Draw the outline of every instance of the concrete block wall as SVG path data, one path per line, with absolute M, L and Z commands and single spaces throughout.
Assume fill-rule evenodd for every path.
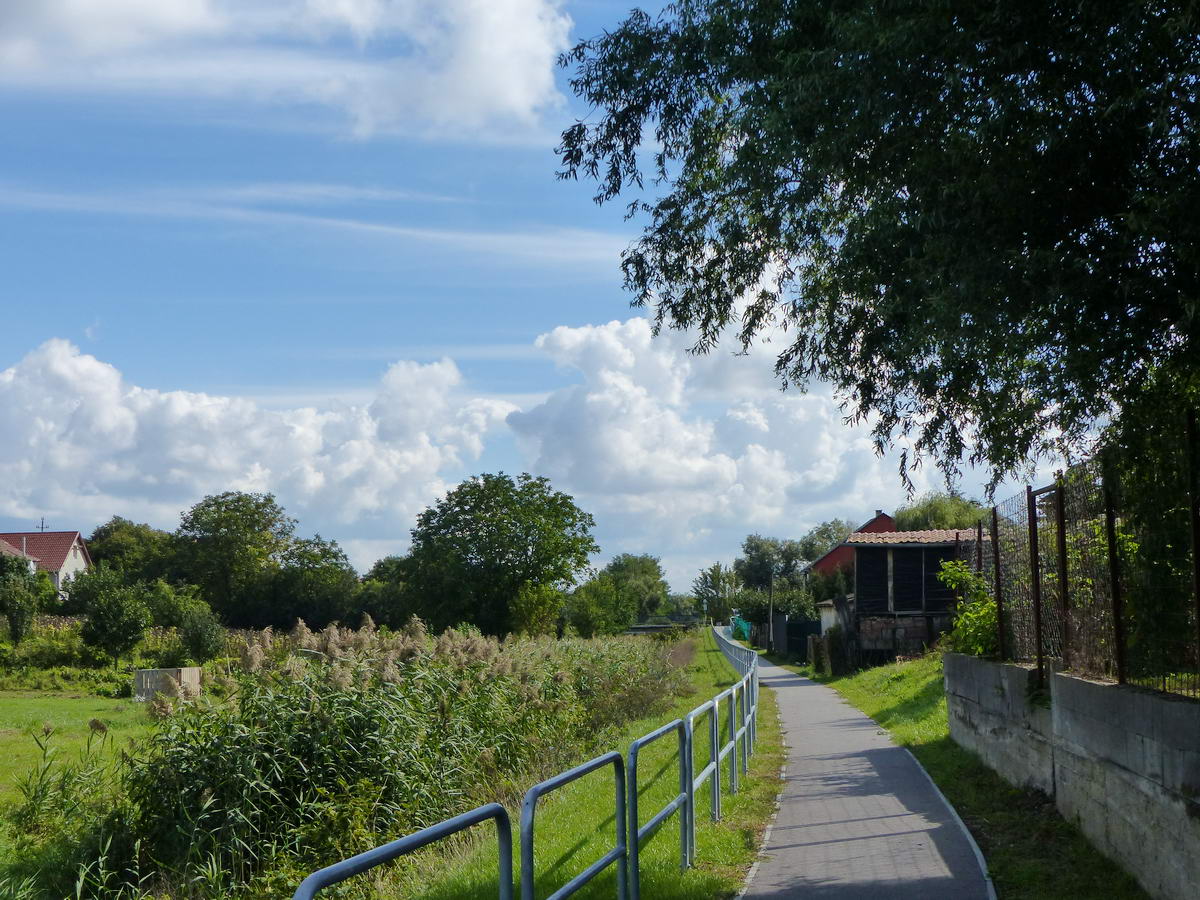
M 1181 900 L 1197 896 L 1200 884 L 1200 702 L 1132 687 L 1093 681 L 1058 672 L 1049 677 L 1049 707 L 1034 701 L 1034 670 L 1028 666 L 998 663 L 958 654 L 945 654 L 945 679 L 951 736 L 958 744 L 974 751 L 1011 784 L 1035 787 L 1052 796 L 1064 817 L 1077 822 L 1090 841 L 1120 863 L 1155 897 Z

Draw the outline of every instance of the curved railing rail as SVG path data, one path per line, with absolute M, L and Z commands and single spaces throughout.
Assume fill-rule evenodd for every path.
M 628 767 L 620 753 L 612 751 L 534 786 L 525 794 L 520 824 L 521 900 L 534 899 L 534 816 L 538 797 L 598 769 L 613 766 L 617 824 L 617 845 L 546 899 L 567 897 L 615 863 L 617 900 L 637 900 L 640 896 L 639 850 L 643 840 L 650 840 L 673 813 L 680 815 L 680 844 L 682 868 L 690 867 L 696 859 L 695 802 L 697 791 L 710 781 L 710 819 L 717 822 L 721 813 L 722 762 L 729 758 L 728 789 L 735 794 L 740 786 L 739 774 L 748 776 L 748 762 L 755 748 L 758 701 L 758 654 L 732 641 L 727 626 L 713 628 L 717 645 L 741 678 L 738 682 L 690 711 L 687 715 L 635 740 L 629 748 Z M 496 820 L 499 850 L 499 900 L 510 900 L 513 896 L 512 861 L 513 844 L 509 815 L 500 804 L 491 803 L 310 874 L 293 895 L 293 900 L 310 900 L 320 890 L 489 819 Z M 637 759 L 640 748 L 673 732 L 679 736 L 679 792 L 643 826 L 639 824 Z M 707 716 L 708 762 L 695 774 L 695 722 Z M 721 740 L 721 710 L 727 700 L 727 739 Z
M 499 900 L 513 900 L 512 853 L 512 837 L 510 819 L 507 811 L 499 803 L 490 803 L 412 834 L 357 855 L 314 872 L 306 877 L 293 895 L 293 900 L 310 900 L 322 889 L 343 881 L 489 819 L 495 819 L 499 849 Z

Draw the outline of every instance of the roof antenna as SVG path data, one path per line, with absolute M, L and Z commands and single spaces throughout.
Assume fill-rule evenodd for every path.
M 43 533 L 47 530 L 48 526 L 45 523 L 44 515 L 41 519 L 40 525 L 38 526 L 38 530 Z

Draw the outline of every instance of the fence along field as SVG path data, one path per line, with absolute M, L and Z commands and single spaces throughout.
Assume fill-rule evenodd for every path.
M 997 610 L 999 657 L 1035 663 L 1040 674 L 1052 658 L 1073 672 L 1195 697 L 1200 696 L 1200 441 L 1195 410 L 1182 421 L 1164 420 L 1136 446 L 1106 449 L 1093 458 L 1065 469 L 1050 485 L 1027 490 L 993 507 L 991 520 L 979 522 L 975 546 L 968 548 L 980 573 L 991 580 Z
M 758 654 L 731 642 L 726 629 L 712 631 L 722 652 L 742 677 L 738 682 L 683 716 L 632 742 L 627 758 L 613 750 L 533 786 L 526 792 L 521 807 L 519 839 L 522 900 L 535 898 L 535 817 L 538 798 L 596 770 L 613 768 L 616 806 L 616 842 L 613 848 L 549 896 L 549 900 L 571 896 L 611 866 L 615 866 L 618 900 L 640 898 L 638 851 L 674 814 L 679 820 L 681 864 L 686 868 L 695 861 L 696 798 L 707 782 L 712 821 L 721 818 L 722 766 L 727 759 L 729 791 L 737 793 L 740 779 L 748 774 L 748 761 L 754 750 L 758 704 Z M 498 850 L 497 894 L 500 900 L 513 899 L 513 842 L 510 816 L 503 806 L 493 802 L 310 874 L 297 889 L 292 900 L 311 900 L 322 890 L 486 821 L 495 822 Z M 670 735 L 679 735 L 679 792 L 642 826 L 638 810 L 637 758 L 640 748 Z M 708 754 L 700 772 L 695 771 L 698 732 L 701 744 L 708 743 Z M 720 742 L 722 712 L 727 713 L 726 741 Z M 557 808 L 556 815 L 570 815 L 570 808 Z

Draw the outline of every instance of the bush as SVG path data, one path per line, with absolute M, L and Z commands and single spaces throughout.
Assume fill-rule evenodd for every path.
M 183 646 L 188 656 L 199 665 L 224 653 L 226 642 L 225 631 L 207 606 L 195 605 L 184 612 L 180 625 L 179 634 Z
M 995 656 L 998 652 L 998 621 L 995 601 L 990 597 L 986 580 L 962 561 L 949 560 L 942 563 L 938 578 L 957 595 L 958 601 L 954 611 L 953 628 L 943 639 L 944 646 L 951 651 L 978 656 Z
M 91 598 L 87 608 L 87 615 L 81 634 L 83 641 L 108 653 L 112 658 L 115 666 L 120 656 L 132 650 L 142 639 L 151 623 L 151 615 L 139 588 L 121 586 L 99 591 Z
M 148 741 L 133 750 L 112 780 L 124 793 L 98 788 L 105 801 L 71 810 L 88 828 L 75 824 L 67 842 L 42 841 L 42 852 L 59 854 L 53 866 L 39 866 L 46 857 L 29 856 L 30 869 L 57 873 L 51 893 L 87 868 L 85 896 L 112 896 L 143 877 L 163 886 L 165 895 L 192 895 L 183 885 L 222 871 L 225 895 L 337 860 L 490 800 L 515 800 L 529 783 L 592 754 L 621 722 L 655 712 L 690 685 L 680 667 L 689 657 L 680 646 L 637 639 L 582 640 L 514 639 L 502 642 L 466 627 L 431 638 L 417 621 L 394 633 L 379 632 L 369 623 L 355 632 L 332 626 L 314 634 L 301 624 L 290 634 L 244 633 L 242 660 L 229 701 L 219 704 L 181 702 Z M 35 855 L 39 845 L 28 832 L 20 838 L 23 852 Z
M 16 580 L 10 580 L 0 587 L 0 606 L 7 617 L 9 634 L 14 644 L 20 644 L 30 632 L 37 612 L 37 599 L 34 593 L 24 584 Z

